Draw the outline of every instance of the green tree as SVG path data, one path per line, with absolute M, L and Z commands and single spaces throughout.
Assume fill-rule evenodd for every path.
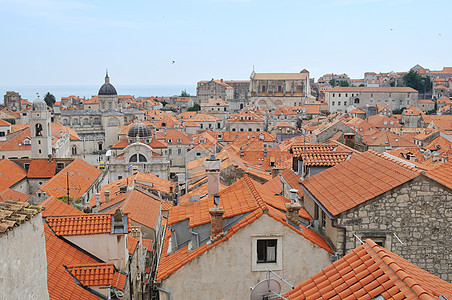
M 339 86 L 344 87 L 348 87 L 351 85 L 346 81 L 340 81 Z
M 185 91 L 187 90 L 183 90 L 182 92 L 181 90 L 181 95 L 179 96 L 184 97 L 190 97 L 190 94 Z
M 53 105 L 56 101 L 55 96 L 49 92 L 45 95 L 44 100 L 48 106 L 53 107 Z
M 187 108 L 187 111 L 199 111 L 201 108 L 199 104 L 195 103 L 192 107 Z
M 334 78 L 330 80 L 329 83 L 332 87 L 335 87 L 337 84 L 336 80 Z
M 360 87 L 364 87 L 366 86 L 362 83 L 358 86 Z
M 401 107 L 403 108 L 393 110 L 392 113 L 393 114 L 402 114 L 402 112 L 407 108 L 405 107 Z
M 432 88 L 432 82 L 430 78 L 428 77 L 423 77 L 419 75 L 416 71 L 412 70 L 409 71 L 409 72 L 402 77 L 403 82 L 405 86 L 410 87 L 418 91 L 418 92 L 423 94 L 431 92 Z

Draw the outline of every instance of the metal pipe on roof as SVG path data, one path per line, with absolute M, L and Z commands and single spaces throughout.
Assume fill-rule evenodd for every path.
M 168 290 L 158 287 L 157 286 L 157 290 L 161 291 L 167 294 L 167 300 L 170 300 L 170 292 Z

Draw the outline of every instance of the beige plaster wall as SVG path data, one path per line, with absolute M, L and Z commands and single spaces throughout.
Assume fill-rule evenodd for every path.
M 0 299 L 49 299 L 47 287 L 47 268 L 45 242 L 43 222 L 41 213 L 10 231 L 0 236 Z

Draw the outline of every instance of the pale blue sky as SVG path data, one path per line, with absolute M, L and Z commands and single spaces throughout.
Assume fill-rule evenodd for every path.
M 365 71 L 405 71 L 417 63 L 434 70 L 451 65 L 452 29 L 452 5 L 450 1 L 378 0 L 326 0 L 322 1 L 254 0 L 113 1 L 0 0 L 0 34 L 1 38 L 0 85 L 94 85 L 102 83 L 105 70 L 107 67 L 113 84 L 194 84 L 198 81 L 216 78 L 247 80 L 254 64 L 256 72 L 298 72 L 306 67 L 315 79 L 326 73 L 346 73 L 353 78 L 362 78 Z

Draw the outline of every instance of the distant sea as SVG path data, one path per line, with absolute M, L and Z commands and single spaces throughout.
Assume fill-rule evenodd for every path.
M 47 92 L 49 92 L 54 95 L 57 101 L 61 101 L 61 97 L 66 97 L 72 95 L 88 98 L 97 95 L 100 86 L 88 85 L 82 85 L 78 86 L 0 86 L 0 103 L 3 103 L 3 97 L 7 91 L 14 91 L 19 93 L 23 99 L 27 99 L 31 102 L 37 98 L 37 92 L 41 98 L 43 98 Z M 136 97 L 166 97 L 178 95 L 184 90 L 191 95 L 196 95 L 196 85 L 114 85 L 119 95 L 132 95 Z

